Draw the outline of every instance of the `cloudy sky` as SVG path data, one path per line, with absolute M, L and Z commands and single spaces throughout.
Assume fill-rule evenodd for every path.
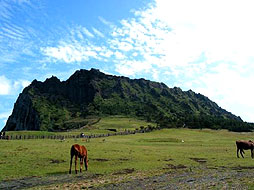
M 253 99 L 254 91 L 254 51 L 254 13 L 253 8 L 254 2 L 250 0 L 134 0 L 37 0 L 0 0 L 0 129 L 4 126 L 7 119 L 19 94 L 34 79 L 42 81 L 53 75 L 65 81 L 76 69 L 85 69 L 96 68 L 110 74 L 127 76 L 131 78 L 143 78 L 164 83 L 171 87 L 177 86 L 184 90 L 191 89 L 208 97 L 223 108 L 240 117 L 245 121 L 254 122 L 254 103 Z

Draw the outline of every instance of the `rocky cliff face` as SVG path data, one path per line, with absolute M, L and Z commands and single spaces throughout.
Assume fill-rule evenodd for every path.
M 217 118 L 242 122 L 240 118 L 223 109 L 203 95 L 194 92 L 190 90 L 185 92 L 178 88 L 168 88 L 165 84 L 150 81 L 143 79 L 130 79 L 126 77 L 122 77 L 107 75 L 95 69 L 89 70 L 81 70 L 77 71 L 67 80 L 61 82 L 57 77 L 52 77 L 43 82 L 34 80 L 19 96 L 14 106 L 13 112 L 9 118 L 3 130 L 40 130 L 59 131 L 68 129 L 80 125 L 88 115 L 119 115 L 117 114 L 139 117 L 156 122 L 162 120 L 173 126 L 178 124 L 200 122 L 200 117 L 213 119 Z
M 5 130 L 39 130 L 40 128 L 40 122 L 38 112 L 34 109 L 31 98 L 25 91 L 23 93 L 19 95 L 18 99 L 14 106 L 13 112 L 11 116 L 9 118 L 4 129 Z

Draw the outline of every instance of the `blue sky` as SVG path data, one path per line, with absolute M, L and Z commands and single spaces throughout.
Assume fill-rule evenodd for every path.
M 65 81 L 75 70 L 95 68 L 110 74 L 127 76 L 131 78 L 143 78 L 164 83 L 171 87 L 177 86 L 185 90 L 191 89 L 196 92 L 206 95 L 220 106 L 240 117 L 245 121 L 254 122 L 254 103 L 253 98 L 254 90 L 253 86 L 254 82 L 254 34 L 254 13 L 252 9 L 254 3 L 250 0 L 241 1 L 237 0 L 166 0 L 79 0 L 0 0 L 0 129 L 3 127 L 19 94 L 34 79 L 42 81 L 53 75 Z

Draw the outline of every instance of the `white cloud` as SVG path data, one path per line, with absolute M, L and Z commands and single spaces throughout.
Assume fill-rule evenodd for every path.
M 26 80 L 21 80 L 13 81 L 9 79 L 4 76 L 0 76 L 0 95 L 11 95 L 16 94 L 21 90 L 26 87 L 30 84 L 30 82 Z
M 87 28 L 83 27 L 82 26 L 81 31 L 87 36 L 93 38 L 94 36 Z
M 100 44 L 98 46 L 93 40 L 93 38 L 95 38 L 94 34 L 93 34 L 86 28 L 82 26 L 78 25 L 71 28 L 70 27 L 64 35 L 62 35 L 60 40 L 51 46 L 50 45 L 43 47 L 40 48 L 41 53 L 45 56 L 43 61 L 52 62 L 57 62 L 59 61 L 67 63 L 77 63 L 86 62 L 93 58 L 93 59 L 102 60 L 103 55 L 105 57 L 110 56 L 110 50 L 109 50 L 104 46 Z M 95 31 L 95 34 L 100 35 L 102 35 L 99 31 L 94 28 L 91 28 Z
M 156 10 L 154 14 L 157 14 L 160 19 L 161 20 L 169 25 L 175 34 L 174 39 L 176 39 L 180 46 L 183 56 L 190 55 L 196 56 L 201 51 L 206 52 L 207 58 L 210 63 L 220 60 L 227 61 L 234 61 L 240 58 L 240 56 L 243 52 L 252 54 L 249 50 L 253 45 L 254 39 L 253 35 L 254 26 L 251 18 L 253 18 L 254 14 L 250 7 L 254 5 L 252 1 L 217 1 L 219 0 L 211 1 L 203 1 L 199 0 L 189 1 L 166 1 L 158 0 Z
M 11 93 L 11 81 L 4 76 L 0 76 L 0 95 L 7 95 Z
M 144 64 L 143 61 L 129 60 L 122 60 L 120 64 L 116 64 L 116 70 L 119 74 L 120 73 L 125 76 L 136 76 L 134 75 L 138 72 L 147 73 L 152 69 L 151 65 L 147 64 Z
M 14 81 L 12 87 L 15 91 L 15 92 L 19 92 L 19 90 L 23 89 L 28 86 L 29 86 L 31 82 L 26 80 L 17 80 L 19 81 Z
M 104 18 L 100 16 L 97 18 L 105 25 L 110 26 L 108 27 L 113 27 L 114 26 L 113 23 L 112 23 Z
M 154 69 L 153 68 L 152 73 L 153 80 L 158 81 L 159 81 L 159 74 L 158 70 Z
M 97 35 L 102 38 L 104 38 L 104 34 L 100 32 L 100 31 L 93 27 L 92 28 L 93 32 Z
M 125 55 L 118 51 L 117 50 L 114 54 L 116 59 L 118 60 L 122 60 L 126 59 Z
M 13 27 L 11 29 L 10 26 L 6 26 L 2 28 L 3 33 L 1 34 L 4 36 L 14 39 L 14 40 L 18 40 L 23 39 L 24 35 L 24 33 L 22 33 L 18 30 Z
M 203 75 L 196 80 L 193 80 L 192 83 L 189 83 L 189 88 L 193 89 L 194 91 L 198 92 L 207 96 L 211 99 L 216 102 L 222 107 L 232 112 L 237 115 L 239 115 L 245 120 L 249 121 L 253 121 L 254 112 L 250 110 L 254 110 L 254 102 L 252 101 L 252 97 L 254 93 L 254 89 L 251 87 L 254 82 L 254 76 L 249 76 L 247 77 L 238 72 L 238 71 L 231 68 L 226 64 L 221 64 L 214 68 L 215 72 L 207 73 Z
M 12 111 L 13 110 L 10 110 L 6 112 L 1 112 L 0 115 L 0 122 L 3 122 L 0 124 L 4 124 L 5 125 L 9 116 L 11 115 Z M 0 130 L 2 130 L 1 127 L 3 126 L 0 126 Z
M 69 63 L 87 61 L 91 58 L 96 58 L 97 56 L 97 47 L 93 46 L 94 45 L 82 46 L 80 43 L 68 44 L 64 42 L 65 43 L 63 43 L 56 47 L 49 47 L 41 48 L 41 50 L 43 54 L 52 58 L 56 61 L 63 61 L 67 63 Z
M 12 15 L 12 12 L 10 10 L 11 8 L 8 2 L 9 1 L 0 1 L 0 18 L 4 20 L 5 19 L 10 19 Z
M 7 119 L 10 115 L 11 114 L 11 110 L 8 112 L 4 112 L 0 113 L 0 119 L 6 119 L 7 121 Z
M 107 58 L 109 58 L 114 54 L 113 51 L 109 50 L 104 48 L 103 50 L 99 52 L 100 56 Z
M 227 0 L 223 1 L 216 0 L 212 1 L 195 0 L 191 1 L 186 0 L 172 1 L 157 0 L 148 9 L 135 12 L 136 17 L 120 21 L 121 26 L 114 26 L 112 33 L 111 48 L 121 50 L 121 52 L 129 57 L 129 62 L 121 59 L 117 60 L 116 71 L 122 74 L 127 75 L 134 76 L 139 73 L 148 72 L 152 74 L 154 79 L 159 79 L 163 77 L 161 74 L 168 73 L 171 78 L 168 83 L 175 83 L 179 84 L 184 88 L 191 88 L 206 95 L 223 107 L 241 116 L 246 120 L 253 121 L 254 114 L 247 113 L 250 109 L 254 110 L 254 104 L 252 100 L 254 78 L 252 72 L 254 68 L 254 57 L 253 53 L 254 35 L 254 24 L 252 20 L 254 13 L 252 9 L 254 2 L 249 0 L 243 1 L 235 0 L 231 1 Z M 124 49 L 123 43 L 130 42 L 132 47 Z M 160 73 L 154 72 L 154 68 L 161 68 Z
M 155 6 L 151 6 L 149 9 L 135 12 L 137 18 L 121 21 L 121 27 L 115 26 L 112 35 L 114 39 L 110 41 L 114 46 L 112 48 L 125 51 L 129 51 L 133 50 L 139 53 L 144 59 L 144 64 L 149 63 L 152 57 L 157 62 L 153 62 L 154 65 L 159 66 L 169 67 L 176 70 L 181 70 L 185 67 L 194 62 L 205 52 L 206 58 L 206 64 L 211 64 L 217 61 L 221 61 L 234 62 L 234 64 L 250 64 L 246 58 L 252 56 L 252 52 L 254 41 L 254 25 L 252 21 L 254 14 L 250 7 L 254 4 L 252 1 L 214 1 L 204 1 L 200 0 L 188 1 L 187 0 L 173 1 L 156 0 Z M 127 40 L 131 42 L 129 47 L 125 45 Z

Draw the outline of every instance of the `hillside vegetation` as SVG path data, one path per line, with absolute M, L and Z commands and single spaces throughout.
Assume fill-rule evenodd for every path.
M 186 92 L 177 87 L 171 88 L 162 83 L 154 82 L 143 79 L 130 79 L 126 77 L 107 75 L 94 68 L 89 71 L 83 70 L 76 71 L 68 80 L 61 82 L 57 77 L 52 77 L 43 82 L 34 80 L 31 85 L 24 89 L 15 104 L 12 115 L 9 118 L 3 130 L 7 131 L 14 130 L 35 130 L 58 131 L 64 131 L 76 129 L 86 126 L 90 123 L 87 118 L 120 115 L 136 118 L 144 119 L 149 122 L 157 123 L 157 127 L 166 128 L 182 127 L 195 128 L 228 129 L 234 131 L 251 131 L 253 128 L 253 124 L 243 122 L 240 118 L 221 108 L 214 102 L 205 97 L 190 90 Z

